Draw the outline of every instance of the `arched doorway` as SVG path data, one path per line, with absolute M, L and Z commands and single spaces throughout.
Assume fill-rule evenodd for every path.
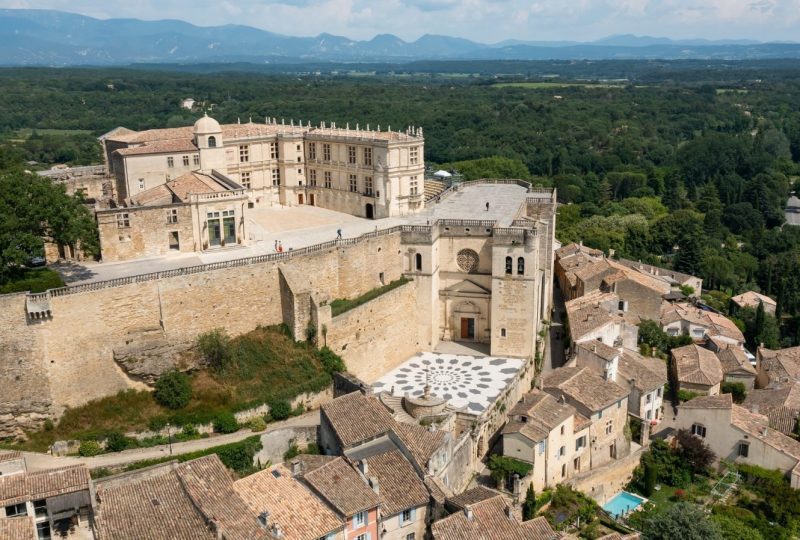
M 369 219 L 374 219 L 374 208 L 373 204 L 369 203 L 367 204 L 366 205 L 366 218 Z
M 299 205 L 303 205 L 304 203 L 304 195 L 302 194 L 298 194 L 298 203 Z

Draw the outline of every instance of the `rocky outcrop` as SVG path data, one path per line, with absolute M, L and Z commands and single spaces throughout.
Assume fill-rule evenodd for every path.
M 200 356 L 195 353 L 193 341 L 171 341 L 159 336 L 146 336 L 129 342 L 122 346 L 114 348 L 113 353 L 114 359 L 130 378 L 150 385 L 154 384 L 160 375 L 168 371 L 175 369 L 188 372 L 201 368 L 204 364 Z

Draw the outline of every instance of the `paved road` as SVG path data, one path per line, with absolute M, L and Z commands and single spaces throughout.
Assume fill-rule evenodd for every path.
M 23 452 L 28 470 L 32 471 L 72 465 L 83 464 L 91 469 L 101 467 L 112 467 L 129 464 L 143 460 L 164 458 L 170 456 L 169 444 L 147 448 L 135 449 L 101 455 L 93 457 L 55 457 L 45 453 Z M 280 422 L 271 423 L 265 431 L 259 432 L 253 432 L 249 430 L 241 430 L 231 434 L 214 436 L 206 439 L 200 439 L 172 444 L 172 455 L 176 456 L 230 443 L 238 442 L 255 435 L 259 435 L 283 428 L 290 427 L 307 427 L 319 425 L 320 421 L 319 411 L 317 410 Z

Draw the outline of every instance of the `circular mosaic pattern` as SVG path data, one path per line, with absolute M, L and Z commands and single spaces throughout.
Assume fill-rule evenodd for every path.
M 406 396 L 421 397 L 427 383 L 432 394 L 448 401 L 452 406 L 463 409 L 474 414 L 480 414 L 490 406 L 513 379 L 523 364 L 522 360 L 491 357 L 477 357 L 465 355 L 442 354 L 426 352 L 417 355 L 381 378 L 371 386 L 378 391 L 386 391 L 398 396 Z
M 467 273 L 475 272 L 478 268 L 479 258 L 478 254 L 473 249 L 461 249 L 457 255 L 457 266 L 463 271 Z

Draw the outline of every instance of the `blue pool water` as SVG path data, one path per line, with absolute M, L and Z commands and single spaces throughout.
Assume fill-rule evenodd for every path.
M 646 499 L 631 493 L 623 491 L 616 495 L 603 506 L 603 509 L 610 513 L 615 518 L 633 511 L 637 509 Z

